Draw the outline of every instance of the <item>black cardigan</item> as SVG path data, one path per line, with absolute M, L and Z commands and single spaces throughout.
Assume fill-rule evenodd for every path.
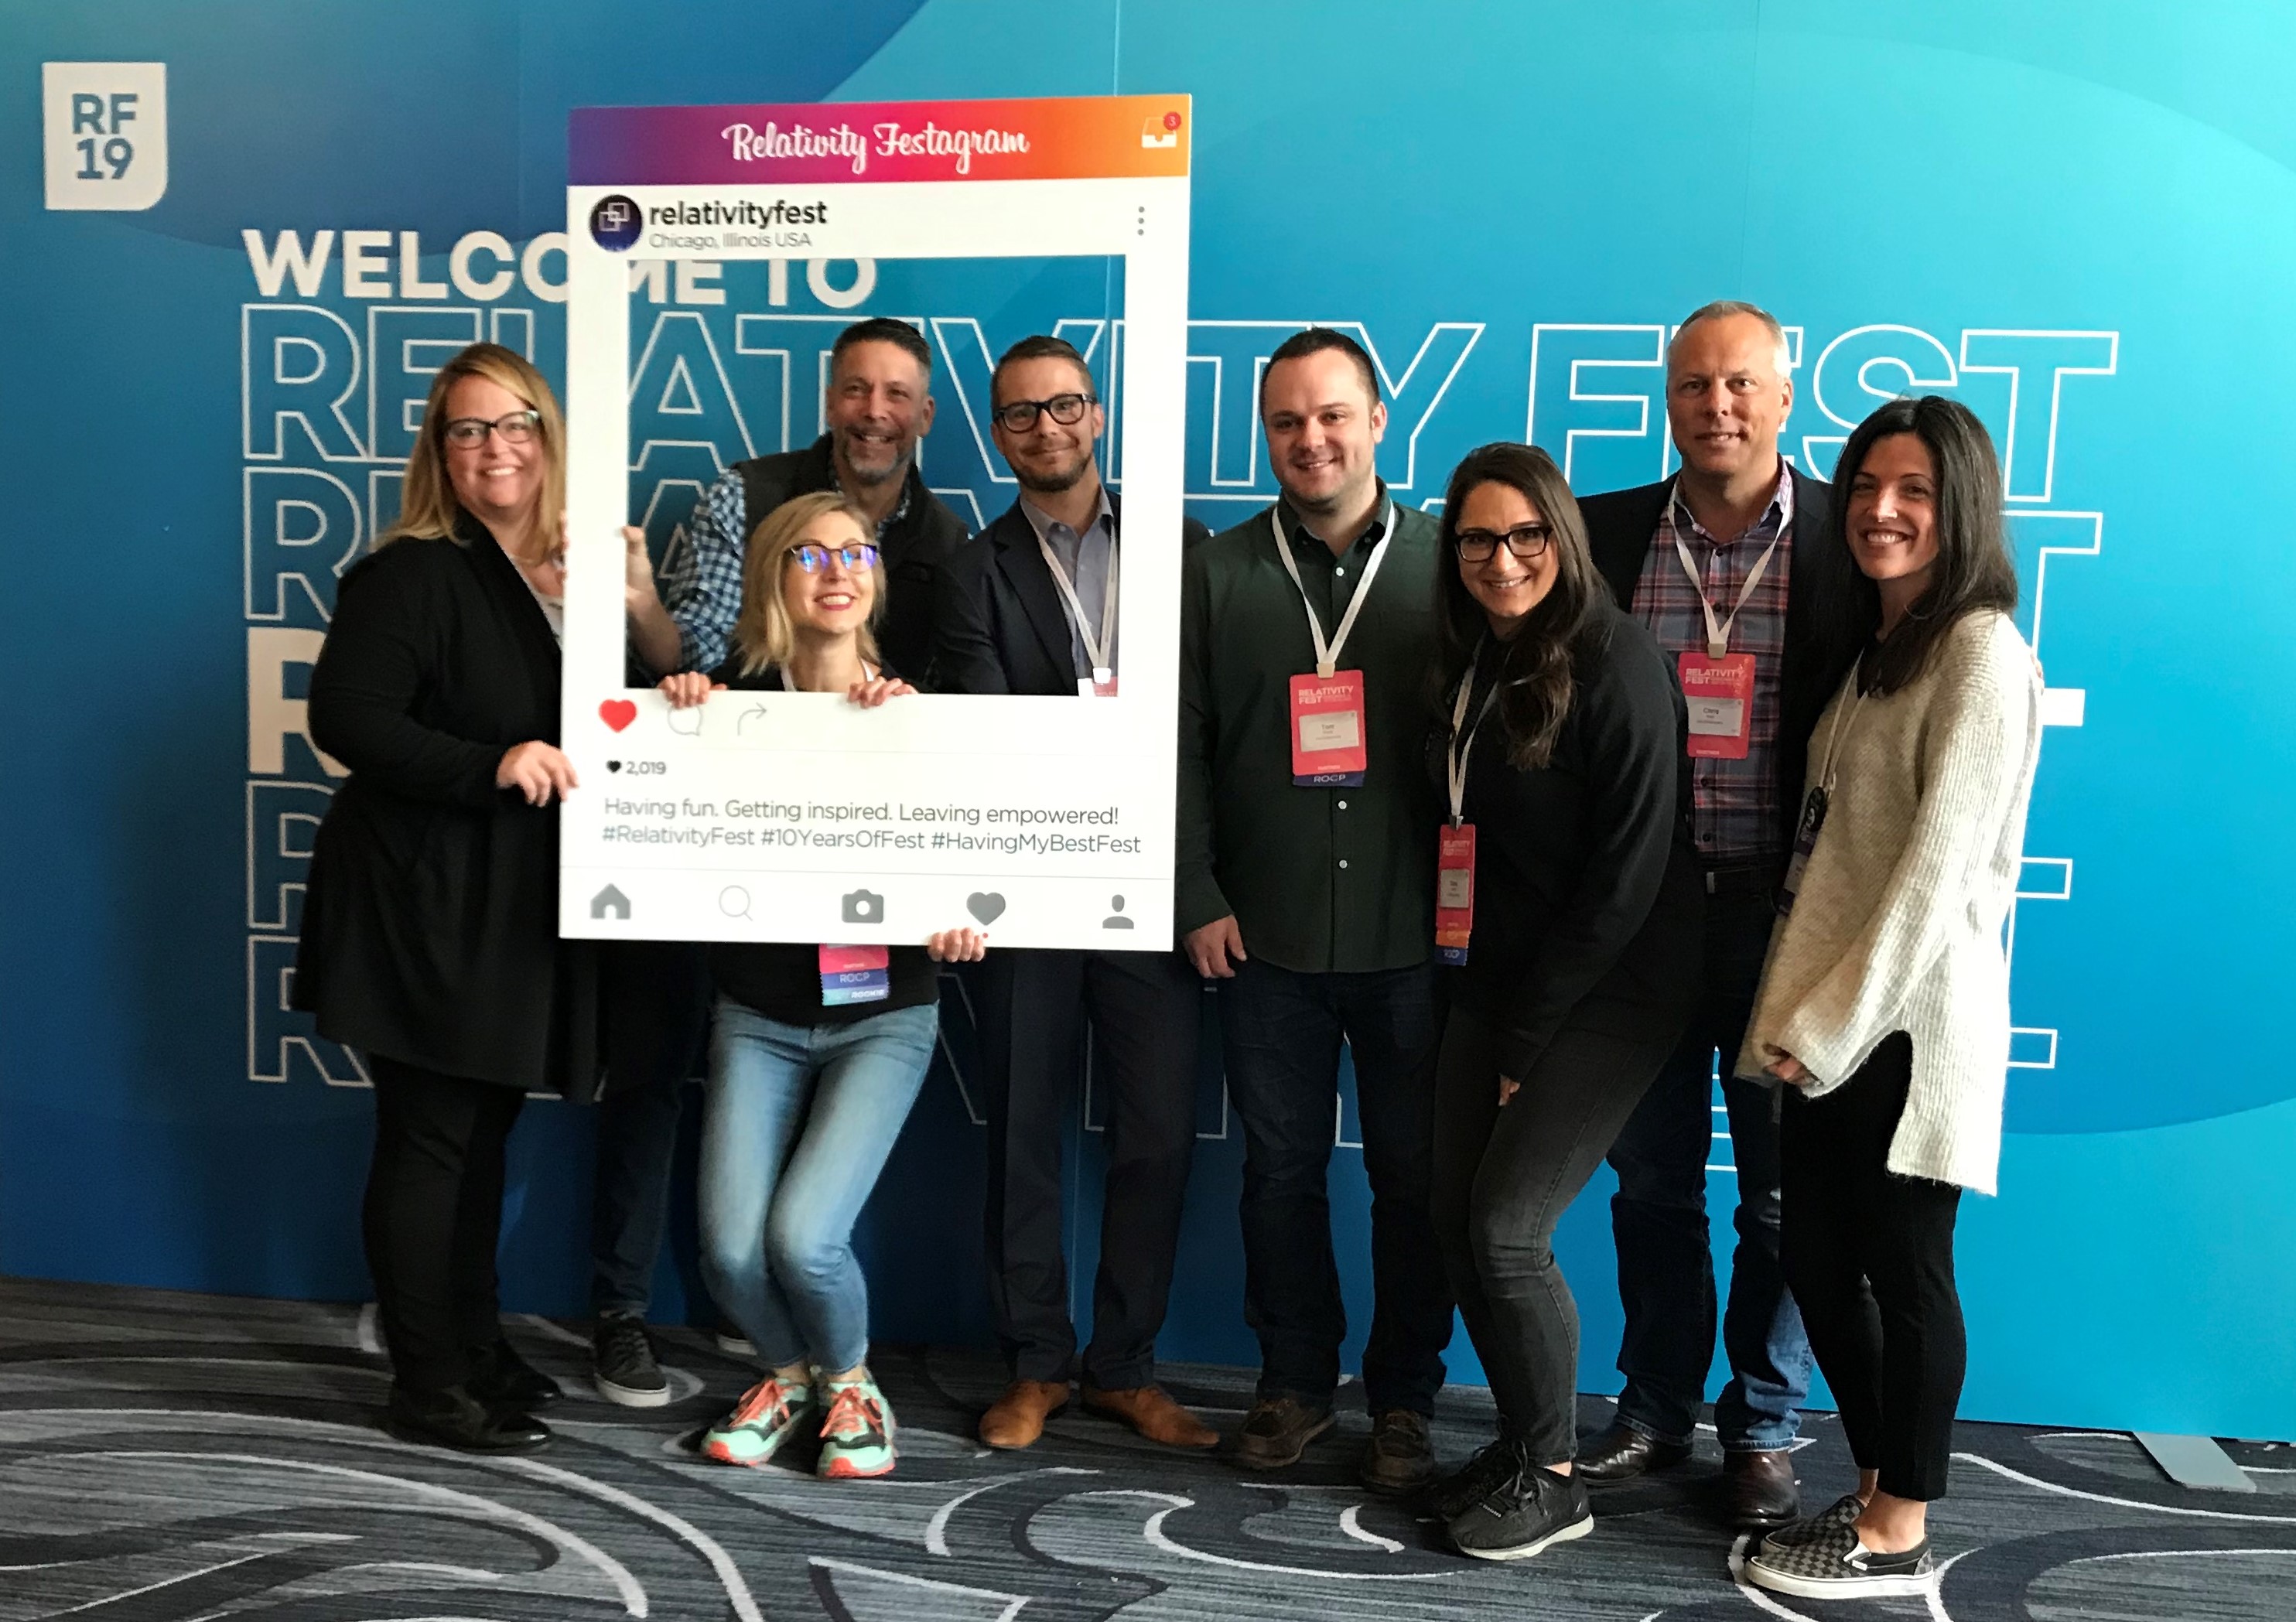
M 1645 627 L 1604 601 L 1576 658 L 1574 699 L 1547 766 L 1525 771 L 1508 761 L 1508 742 L 1496 709 L 1477 731 L 1469 760 L 1464 811 L 1476 831 L 1473 926 L 1467 964 L 1454 978 L 1454 995 L 1499 1029 L 1501 1074 L 1520 1081 L 1570 1016 L 1625 1036 L 1641 1035 L 1654 1020 L 1679 1020 L 1695 993 L 1702 961 L 1703 888 L 1687 825 L 1684 706 L 1671 666 Z M 1439 782 L 1448 715 L 1435 738 Z M 1479 680 L 1469 720 L 1481 705 L 1484 684 Z
M 331 629 L 310 679 L 308 715 L 314 742 L 349 769 L 316 837 L 293 993 L 329 1039 L 439 1072 L 532 1090 L 593 1096 L 599 1078 L 598 953 L 590 944 L 558 940 L 558 805 L 537 808 L 494 782 L 500 758 L 512 744 L 560 739 L 561 650 L 524 579 L 485 529 L 464 514 L 455 539 L 400 539 L 362 560 L 342 577 Z

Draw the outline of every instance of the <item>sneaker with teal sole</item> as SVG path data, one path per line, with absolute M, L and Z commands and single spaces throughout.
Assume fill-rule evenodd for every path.
M 793 1438 L 804 1435 L 817 1412 L 812 1387 L 768 1374 L 744 1395 L 734 1409 L 704 1436 L 700 1451 L 707 1457 L 724 1463 L 758 1467 L 767 1463 Z
M 895 1424 L 890 1406 L 873 1378 L 865 1371 L 857 1380 L 826 1384 L 827 1406 L 822 1427 L 822 1445 L 816 1472 L 821 1479 L 873 1479 L 891 1473 L 896 1462 Z

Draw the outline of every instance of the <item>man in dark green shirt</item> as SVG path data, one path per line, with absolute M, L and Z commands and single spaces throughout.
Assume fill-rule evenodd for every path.
M 1235 1441 L 1239 1463 L 1280 1469 L 1331 1427 L 1346 1325 L 1325 1189 L 1341 1042 L 1354 1059 L 1365 1168 L 1373 1192 L 1374 1317 L 1363 1372 L 1374 1426 L 1361 1475 L 1376 1490 L 1409 1491 L 1433 1475 L 1427 1430 L 1454 1311 L 1429 1214 L 1431 1141 L 1430 1070 L 1440 1025 L 1432 958 L 1436 798 L 1424 765 L 1437 524 L 1390 501 L 1374 470 L 1386 417 L 1370 357 L 1343 333 L 1311 328 L 1278 347 L 1264 373 L 1259 409 L 1282 499 L 1190 553 L 1185 568 L 1176 921 L 1198 972 L 1219 979 L 1228 1091 L 1243 1129 L 1246 1310 L 1264 1355 L 1257 1401 Z

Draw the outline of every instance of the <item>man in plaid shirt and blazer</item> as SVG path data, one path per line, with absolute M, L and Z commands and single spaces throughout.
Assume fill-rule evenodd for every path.
M 1737 1245 L 1723 1335 L 1732 1374 L 1714 1408 L 1732 1518 L 1748 1528 L 1785 1524 L 1799 1510 L 1790 1454 L 1812 1364 L 1807 1338 L 1779 1267 L 1778 1135 L 1768 1089 L 1726 1077 L 1746 1027 L 1799 815 L 1809 734 L 1874 623 L 1870 594 L 1844 550 L 1830 543 L 1831 487 L 1785 463 L 1777 438 L 1793 402 L 1789 343 L 1775 318 L 1754 306 L 1729 300 L 1703 306 L 1682 323 L 1667 353 L 1667 413 L 1682 467 L 1676 478 L 1582 502 L 1595 560 L 1622 607 L 1645 620 L 1669 654 L 1689 661 L 1752 659 L 1751 682 L 1730 738 L 1693 739 L 1693 837 L 1705 870 L 1708 911 L 1703 995 L 1686 1034 L 1610 1153 L 1620 1182 L 1612 1213 L 1626 1327 L 1618 1365 L 1627 1380 L 1612 1426 L 1583 1444 L 1577 1468 L 1591 1487 L 1632 1479 L 1687 1459 L 1713 1353 L 1718 1312 L 1706 1212 L 1706 1167 L 1715 1133 L 1711 1103 L 1718 1053 L 1738 1186 Z

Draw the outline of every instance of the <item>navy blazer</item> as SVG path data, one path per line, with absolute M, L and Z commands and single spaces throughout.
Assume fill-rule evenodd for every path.
M 1790 467 L 1795 502 L 1783 667 L 1778 763 L 1779 799 L 1790 824 L 1801 803 L 1809 737 L 1824 709 L 1878 624 L 1878 601 L 1834 528 L 1832 486 Z M 1620 607 L 1631 612 L 1636 586 L 1647 561 L 1674 480 L 1583 497 L 1580 502 L 1595 562 Z
M 1078 680 L 1071 632 L 1059 592 L 1037 544 L 1037 532 L 1017 503 L 964 546 L 942 568 L 935 609 L 933 650 L 927 685 L 938 692 L 1077 696 Z M 1183 518 L 1183 550 L 1210 535 L 1198 520 Z M 1113 520 L 1121 537 L 1121 500 L 1111 490 L 1109 499 Z

